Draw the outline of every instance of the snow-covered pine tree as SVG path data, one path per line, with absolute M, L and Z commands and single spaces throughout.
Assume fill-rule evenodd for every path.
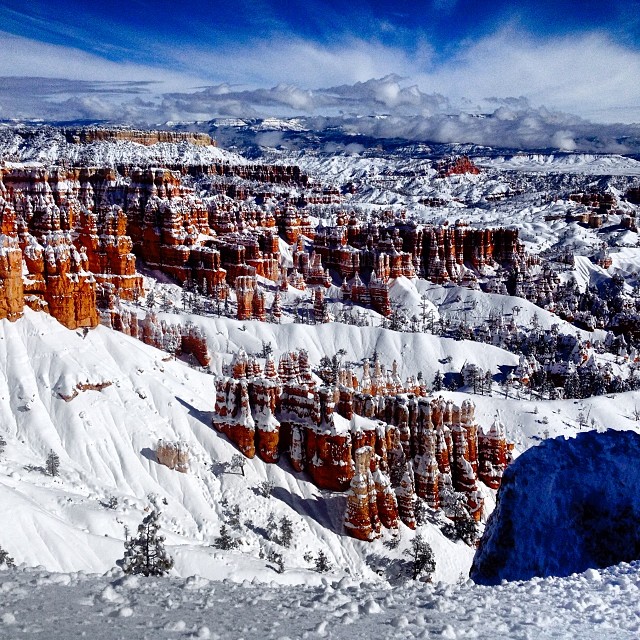
M 239 543 L 229 532 L 226 524 L 223 524 L 220 529 L 220 535 L 214 541 L 213 546 L 219 549 L 226 550 L 237 548 Z
M 46 459 L 46 467 L 47 474 L 54 477 L 59 475 L 59 471 L 60 461 L 58 456 L 52 449 Z
M 125 553 L 121 563 L 123 571 L 128 574 L 140 574 L 146 576 L 163 576 L 173 567 L 174 561 L 167 553 L 164 546 L 164 536 L 159 535 L 159 517 L 160 513 L 157 508 L 153 508 L 138 527 L 136 536 L 132 537 L 125 542 Z
M 4 449 L 6 445 L 7 444 L 5 439 L 0 435 L 0 454 L 4 453 Z
M 416 580 L 422 573 L 427 573 L 429 580 L 431 575 L 435 570 L 436 566 L 435 559 L 432 548 L 419 532 L 412 541 L 411 547 L 405 550 L 405 554 L 409 557 L 411 564 L 412 578 Z
M 330 561 L 328 557 L 323 550 L 320 550 L 316 559 L 315 560 L 315 570 L 321 573 L 327 572 L 331 570 L 332 566 Z
M 290 548 L 293 540 L 293 529 L 291 520 L 285 515 L 282 518 L 280 522 L 280 542 L 285 548 Z
M 435 374 L 432 386 L 434 392 L 439 392 L 443 389 L 444 381 L 442 373 L 438 369 Z

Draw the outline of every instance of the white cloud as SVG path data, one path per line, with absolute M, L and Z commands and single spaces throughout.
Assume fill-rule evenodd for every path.
M 602 121 L 617 121 L 622 115 L 627 120 L 640 120 L 640 84 L 636 81 L 640 74 L 640 51 L 622 45 L 599 33 L 566 36 L 559 38 L 535 39 L 512 27 L 473 43 L 439 67 L 431 70 L 422 76 L 422 85 L 456 98 L 464 97 L 479 101 L 490 96 L 526 96 L 532 104 L 542 105 Z
M 363 84 L 357 91 L 371 90 L 367 97 L 390 110 L 401 107 L 407 112 L 423 113 L 425 93 L 446 96 L 459 106 L 472 104 L 482 109 L 491 104 L 490 98 L 525 97 L 531 104 L 572 113 L 603 122 L 640 121 L 640 51 L 615 42 L 604 34 L 594 33 L 553 38 L 536 39 L 513 26 L 473 42 L 445 61 L 436 61 L 429 43 L 423 42 L 414 50 L 406 50 L 374 41 L 347 39 L 328 45 L 297 39 L 261 40 L 224 49 L 163 49 L 156 67 L 127 63 L 118 63 L 75 49 L 42 43 L 0 32 L 0 63 L 3 75 L 41 77 L 110 82 L 114 80 L 149 81 L 159 83 L 147 90 L 153 94 L 194 91 L 197 86 L 215 85 L 233 94 L 234 88 L 280 87 L 276 102 L 304 112 L 323 107 L 309 92 L 320 87 Z M 384 77 L 391 79 L 366 87 L 367 80 Z
M 511 27 L 473 43 L 448 60 L 437 63 L 427 42 L 412 52 L 378 43 L 352 39 L 325 46 L 301 40 L 277 40 L 237 46 L 230 50 L 165 50 L 163 66 L 152 67 L 130 63 L 120 64 L 71 48 L 45 44 L 0 33 L 0 73 L 14 76 L 0 83 L 0 118 L 101 119 L 139 124 L 181 120 L 205 120 L 218 116 L 253 117 L 304 115 L 318 128 L 337 126 L 354 133 L 437 142 L 467 142 L 497 146 L 629 152 L 640 152 L 638 127 L 598 125 L 590 122 L 640 121 L 640 52 L 597 34 L 539 40 Z M 361 116 L 386 115 L 381 119 Z

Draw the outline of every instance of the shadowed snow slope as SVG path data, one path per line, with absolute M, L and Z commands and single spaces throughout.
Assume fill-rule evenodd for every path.
M 601 567 L 640 558 L 640 533 L 637 528 L 640 511 L 639 501 L 640 471 L 637 462 L 640 455 L 640 435 L 630 432 L 610 431 L 604 433 L 590 432 L 580 434 L 573 440 L 553 439 L 527 451 L 506 470 L 498 496 L 498 503 L 489 521 L 471 570 L 471 579 L 482 584 L 497 584 L 502 580 L 523 580 L 538 576 L 564 576 L 594 567 Z

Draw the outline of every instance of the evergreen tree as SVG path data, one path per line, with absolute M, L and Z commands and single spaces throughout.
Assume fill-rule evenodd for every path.
M 54 477 L 59 475 L 59 471 L 60 461 L 58 456 L 52 449 L 46 459 L 46 467 L 47 474 Z
M 15 564 L 14 559 L 0 546 L 0 567 L 4 565 L 8 568 L 14 568 Z
M 478 525 L 470 513 L 466 505 L 466 498 L 462 493 L 449 490 L 445 492 L 442 498 L 442 503 L 447 517 L 452 520 L 442 527 L 443 534 L 452 540 L 463 540 L 468 546 L 473 546 L 476 542 L 479 536 Z
M 274 513 L 270 512 L 267 520 L 266 527 L 266 538 L 279 544 L 280 538 L 278 532 L 277 524 Z
M 4 453 L 4 449 L 6 445 L 7 444 L 5 439 L 0 435 L 0 454 Z
M 326 555 L 323 550 L 320 550 L 316 559 L 315 560 L 315 570 L 321 573 L 330 571 L 332 567 L 331 563 Z
M 224 550 L 228 550 L 236 548 L 238 546 L 238 542 L 230 533 L 225 523 L 220 527 L 220 535 L 215 539 L 214 544 L 215 547 Z
M 273 550 L 268 553 L 267 560 L 271 562 L 275 565 L 275 570 L 279 573 L 283 573 L 285 569 L 284 562 L 282 554 L 274 550 Z
M 164 536 L 159 535 L 159 518 L 160 512 L 154 507 L 138 527 L 136 535 L 125 542 L 125 553 L 121 563 L 123 571 L 128 574 L 140 574 L 146 576 L 164 576 L 173 566 L 173 560 L 167 553 L 164 546 Z
M 226 514 L 227 521 L 230 526 L 237 530 L 241 528 L 242 524 L 240 520 L 241 514 L 239 505 L 235 504 L 230 508 Z
M 412 578 L 415 579 L 424 573 L 428 573 L 428 580 L 436 567 L 435 559 L 432 548 L 419 532 L 412 541 L 411 547 L 405 550 L 405 554 L 409 557 L 411 564 Z
M 280 542 L 285 548 L 290 548 L 293 538 L 293 528 L 291 520 L 287 516 L 283 516 L 280 522 Z
M 488 395 L 492 395 L 492 390 L 493 378 L 490 371 L 488 370 L 487 370 L 484 375 L 484 392 Z
M 173 306 L 172 302 L 169 297 L 166 293 L 162 293 L 161 297 L 160 308 L 161 311 L 167 313 L 171 312 L 173 310 Z
M 186 282 L 183 286 L 181 293 L 181 299 L 183 307 L 183 310 L 186 311 L 190 310 L 190 298 L 188 289 L 186 287 Z
M 432 387 L 433 387 L 433 392 L 439 392 L 443 389 L 444 379 L 442 373 L 438 369 L 435 374 Z
M 474 546 L 479 536 L 478 527 L 476 522 L 465 508 L 461 517 L 456 519 L 454 523 L 455 533 L 457 538 L 463 541 L 469 546 Z

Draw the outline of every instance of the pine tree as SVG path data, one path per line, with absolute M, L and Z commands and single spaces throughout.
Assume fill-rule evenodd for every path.
M 287 516 L 283 516 L 280 522 L 280 542 L 285 548 L 290 548 L 293 538 L 293 528 L 291 520 Z
M 14 568 L 15 564 L 14 559 L 0 546 L 0 567 L 4 565 L 8 568 Z
M 159 518 L 160 512 L 154 507 L 138 527 L 136 536 L 131 538 L 125 542 L 125 553 L 121 563 L 124 572 L 128 574 L 141 574 L 145 576 L 163 576 L 173 567 L 174 561 L 167 553 L 164 546 L 164 536 L 159 535 Z
M 54 477 L 59 475 L 59 471 L 60 461 L 58 456 L 52 449 L 47 457 L 46 462 L 46 468 L 47 474 Z
M 428 573 L 428 580 L 435 570 L 436 564 L 432 548 L 419 532 L 412 541 L 411 547 L 404 551 L 411 561 L 412 578 L 415 579 L 424 573 Z
M 266 527 L 266 538 L 277 543 L 280 543 L 280 537 L 278 533 L 278 528 L 274 513 L 270 512 L 267 520 Z
M 225 550 L 229 550 L 238 547 L 238 541 L 230 534 L 226 524 L 223 524 L 220 529 L 220 534 L 214 541 L 214 546 L 219 549 Z
M 315 570 L 321 573 L 330 571 L 332 567 L 331 563 L 326 555 L 323 550 L 320 550 L 316 559 L 315 560 Z
M 444 381 L 442 374 L 438 369 L 435 374 L 432 386 L 434 392 L 439 392 L 441 391 L 443 387 Z
M 274 550 L 273 550 L 268 553 L 267 560 L 271 562 L 275 565 L 275 570 L 279 573 L 283 573 L 285 569 L 284 562 L 282 554 Z
M 0 435 L 0 454 L 4 453 L 4 449 L 6 445 L 7 444 L 5 439 Z
M 461 517 L 456 519 L 454 524 L 456 537 L 464 542 L 469 546 L 474 546 L 478 539 L 479 535 L 477 523 L 471 516 L 465 508 L 465 510 Z

